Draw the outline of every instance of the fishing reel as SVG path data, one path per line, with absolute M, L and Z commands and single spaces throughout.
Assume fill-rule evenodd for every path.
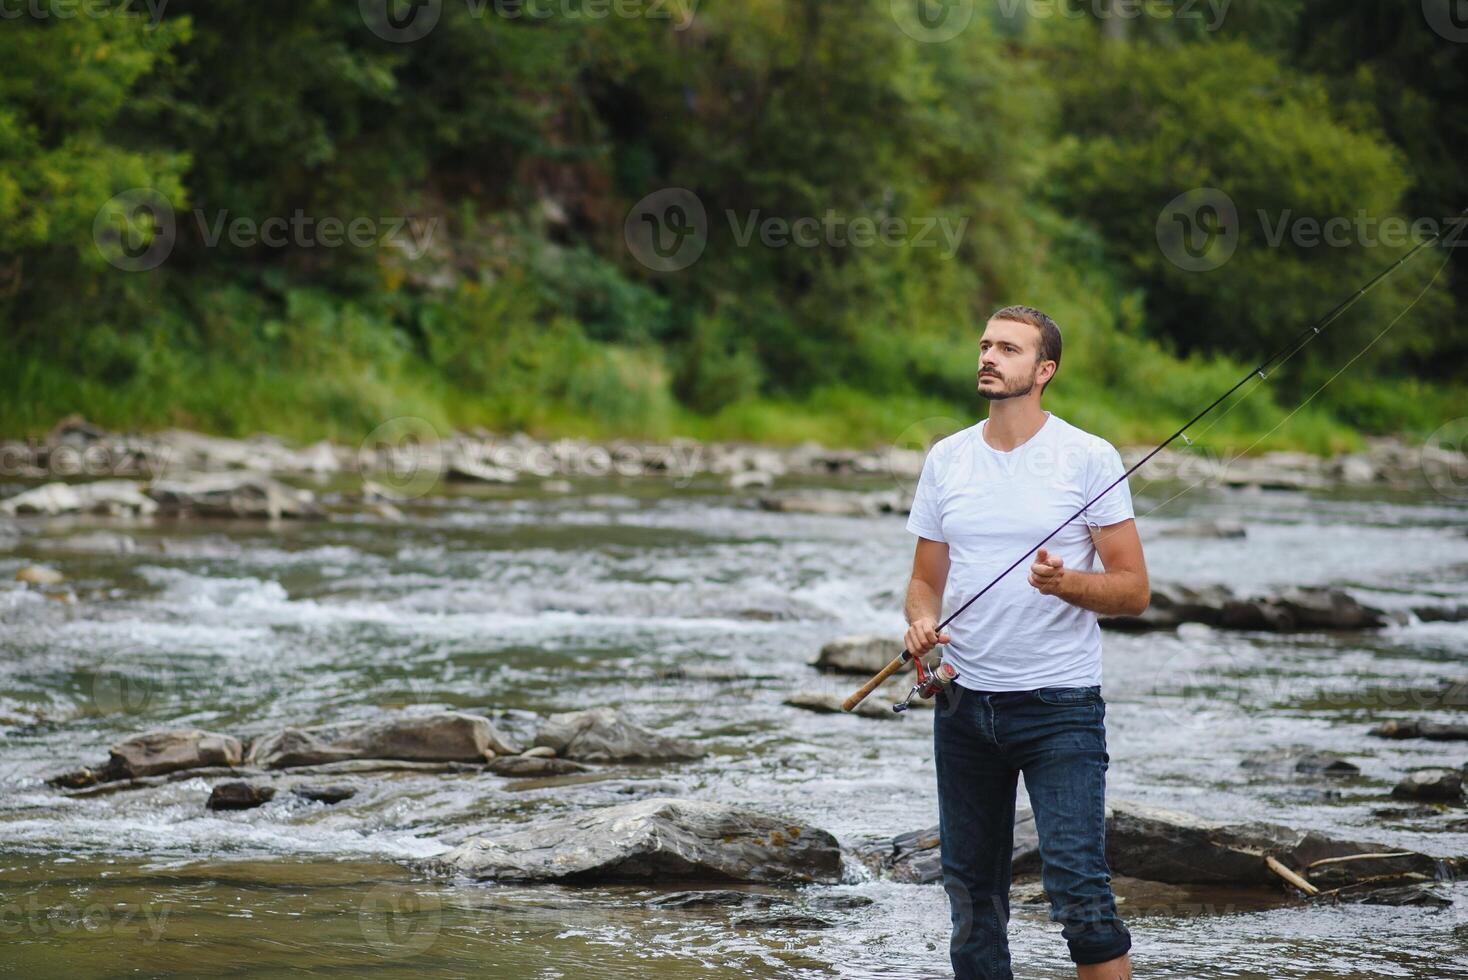
M 957 676 L 956 669 L 944 660 L 930 670 L 925 667 L 922 657 L 915 657 L 916 682 L 905 698 L 892 706 L 892 711 L 901 713 L 910 709 L 912 700 L 916 697 L 925 700 L 930 699 L 946 689 Z

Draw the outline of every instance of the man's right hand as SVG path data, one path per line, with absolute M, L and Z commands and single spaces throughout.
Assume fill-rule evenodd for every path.
M 937 630 L 937 623 L 935 619 L 925 617 L 914 620 L 909 626 L 904 638 L 905 649 L 915 657 L 925 656 L 936 645 L 950 643 L 951 635 L 945 632 L 940 634 Z

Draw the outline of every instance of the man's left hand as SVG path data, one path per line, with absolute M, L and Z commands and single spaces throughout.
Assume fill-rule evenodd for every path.
M 1043 594 L 1058 595 L 1062 589 L 1061 585 L 1065 572 L 1062 559 L 1058 556 L 1048 556 L 1045 548 L 1041 547 L 1038 551 L 1035 562 L 1030 568 L 1029 583 Z

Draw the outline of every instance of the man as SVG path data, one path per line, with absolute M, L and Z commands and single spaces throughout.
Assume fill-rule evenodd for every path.
M 1044 886 L 1081 980 L 1130 979 L 1130 935 L 1118 917 L 1104 853 L 1105 705 L 1100 695 L 1101 645 L 1096 613 L 1140 615 L 1149 603 L 1148 577 L 1125 479 L 1030 556 L 1026 553 L 1125 472 L 1119 454 L 1109 443 L 1041 409 L 1041 398 L 1061 359 L 1061 332 L 1050 316 L 1029 307 L 1009 306 L 991 316 L 979 343 L 977 393 L 991 403 L 987 419 L 935 443 L 925 461 L 906 528 L 919 536 L 906 601 L 906 649 L 920 656 L 940 645 L 958 677 L 935 704 L 934 745 L 939 795 L 942 868 L 952 916 L 951 959 L 958 978 L 1012 979 L 1006 932 L 1017 777 L 1022 771 L 1038 834 Z M 963 602 L 1022 555 L 1024 561 L 938 634 L 946 587 Z M 1090 570 L 1098 554 L 1105 570 Z

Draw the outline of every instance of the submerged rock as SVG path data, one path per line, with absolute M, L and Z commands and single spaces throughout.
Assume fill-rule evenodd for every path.
M 1289 771 L 1301 774 L 1313 774 L 1342 777 L 1358 775 L 1361 768 L 1338 754 L 1322 751 L 1291 749 L 1268 751 L 1251 754 L 1240 763 L 1243 768 L 1275 772 Z
M 256 808 L 273 799 L 276 793 L 275 786 L 251 784 L 243 781 L 232 781 L 216 784 L 213 788 L 205 807 L 211 810 L 240 810 Z
M 827 692 L 800 692 L 781 701 L 785 705 L 819 713 L 834 714 L 846 714 L 843 708 L 845 695 Z M 874 696 L 869 696 L 848 714 L 883 720 L 900 720 L 903 715 L 892 710 L 892 702 Z M 913 706 L 931 706 L 932 702 L 921 702 L 914 698 Z
M 357 791 L 354 787 L 343 785 L 336 785 L 314 786 L 307 785 L 292 787 L 292 793 L 298 797 L 311 801 L 329 805 L 338 803 L 354 797 Z
M 840 877 L 840 851 L 836 839 L 827 832 L 743 808 L 679 798 L 655 798 L 541 821 L 496 836 L 471 839 L 438 860 L 440 867 L 482 879 L 578 883 L 645 881 L 652 882 L 703 880 L 797 884 L 838 882 Z
M 535 756 L 527 754 L 511 756 L 499 756 L 489 761 L 486 767 L 489 771 L 497 775 L 509 777 L 531 777 L 550 776 L 591 771 L 591 767 L 570 760 L 547 756 Z
M 497 754 L 514 755 L 520 750 L 508 741 L 486 717 L 456 712 L 413 714 L 373 721 L 343 723 L 305 728 L 292 727 L 255 739 L 248 753 L 249 764 L 268 769 L 315 765 L 346 760 L 375 759 L 435 762 L 483 762 Z
M 597 762 L 687 760 L 699 758 L 706 753 L 688 739 L 667 737 L 632 723 L 616 708 L 602 707 L 593 709 L 555 714 L 548 717 L 533 741 L 535 745 L 550 747 L 559 757 Z

